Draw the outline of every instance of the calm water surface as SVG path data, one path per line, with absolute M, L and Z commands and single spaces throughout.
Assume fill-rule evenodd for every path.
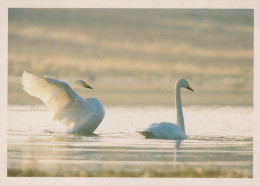
M 65 127 L 51 120 L 52 115 L 45 106 L 9 106 L 8 119 L 8 176 L 84 176 L 105 177 L 109 176 L 116 177 L 227 177 L 252 177 L 253 171 L 253 108 L 240 106 L 232 107 L 184 107 L 185 126 L 188 139 L 182 141 L 151 139 L 144 139 L 137 131 L 141 130 L 151 123 L 164 121 L 175 122 L 175 109 L 169 106 L 105 106 L 106 114 L 104 120 L 96 130 L 94 136 L 80 136 L 64 133 Z

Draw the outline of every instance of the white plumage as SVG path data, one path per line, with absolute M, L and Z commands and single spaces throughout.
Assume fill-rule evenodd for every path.
M 164 139 L 185 139 L 187 138 L 185 133 L 181 128 L 174 124 L 165 122 L 161 122 L 163 123 L 154 123 L 148 126 L 148 128 L 144 129 L 146 130 L 139 132 L 147 138 Z
M 53 120 L 57 120 L 64 124 L 68 127 L 68 133 L 76 133 L 80 134 L 93 133 L 103 119 L 105 111 L 102 105 L 98 99 L 94 98 L 88 98 L 84 99 L 67 83 L 63 81 L 48 77 L 44 76 L 37 76 L 24 71 L 22 77 L 22 81 L 23 89 L 31 95 L 40 98 L 48 107 L 54 114 L 53 116 Z M 77 83 L 86 88 L 92 88 L 82 80 L 78 80 Z
M 185 79 L 178 79 L 180 80 L 176 81 L 175 88 L 176 93 L 175 98 L 176 111 L 177 115 L 177 119 L 176 124 L 166 122 L 158 123 L 154 123 L 150 125 L 144 130 L 139 132 L 140 133 L 147 138 L 166 139 L 186 139 L 187 137 L 185 133 L 184 121 L 181 102 L 180 93 L 181 87 L 183 87 L 193 91 L 193 90 Z

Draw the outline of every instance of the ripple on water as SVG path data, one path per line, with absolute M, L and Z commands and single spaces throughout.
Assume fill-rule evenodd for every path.
M 65 134 L 63 126 L 58 123 L 51 122 L 51 113 L 41 107 L 10 107 L 8 117 L 8 176 L 103 176 L 166 177 L 252 177 L 253 167 L 253 150 L 252 125 L 247 123 L 252 122 L 251 108 L 244 107 L 240 108 L 204 108 L 184 108 L 185 113 L 188 113 L 185 119 L 188 139 L 180 141 L 171 140 L 149 139 L 144 139 L 137 131 L 151 123 L 157 121 L 169 121 L 173 120 L 173 111 L 167 107 L 160 107 L 155 109 L 152 107 L 107 107 L 108 112 L 104 120 L 96 131 L 96 135 L 87 136 L 81 135 Z M 248 125 L 241 125 L 241 118 L 238 118 L 237 112 L 242 112 L 243 121 Z M 230 116 L 221 118 L 221 113 L 229 111 Z M 211 116 L 218 125 L 212 125 L 212 122 L 208 122 Z M 231 122 L 230 126 L 225 125 Z M 142 113 L 146 113 L 144 118 Z M 209 117 L 205 118 L 208 113 Z M 200 123 L 199 127 L 196 123 Z

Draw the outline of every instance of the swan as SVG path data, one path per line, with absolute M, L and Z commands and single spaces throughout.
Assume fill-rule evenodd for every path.
M 22 76 L 21 83 L 25 91 L 31 95 L 41 99 L 54 114 L 52 119 L 55 121 L 58 121 L 67 126 L 67 133 L 86 134 L 91 134 L 96 129 L 103 119 L 105 112 L 103 107 L 101 103 L 98 99 L 94 98 L 82 98 L 72 87 L 79 86 L 87 88 L 92 89 L 89 85 L 82 80 L 77 80 L 70 85 L 63 81 L 49 77 L 45 76 L 38 76 L 24 71 Z
M 175 108 L 176 106 L 177 119 L 176 124 L 166 122 L 158 123 L 153 123 L 150 125 L 145 130 L 138 132 L 141 133 L 144 137 L 148 138 L 165 139 L 186 139 L 187 137 L 185 133 L 184 121 L 182 109 L 181 98 L 180 94 L 181 92 L 181 87 L 187 88 L 188 89 L 192 91 L 194 91 L 189 84 L 185 79 L 180 79 L 176 81 L 175 86 Z

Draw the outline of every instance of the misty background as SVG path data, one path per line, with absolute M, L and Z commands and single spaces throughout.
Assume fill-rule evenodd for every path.
M 85 80 L 94 90 L 76 89 L 84 97 L 97 97 L 104 104 L 150 105 L 165 104 L 170 105 L 174 104 L 174 85 L 176 80 L 180 78 L 186 78 L 195 92 L 182 89 L 182 101 L 184 105 L 253 105 L 253 37 L 254 23 L 253 10 L 225 9 L 23 9 L 9 9 L 8 18 L 8 104 L 16 105 L 25 104 L 43 104 L 40 100 L 29 95 L 23 91 L 20 82 L 21 76 L 24 70 L 34 74 L 50 76 L 70 82 L 77 79 Z

